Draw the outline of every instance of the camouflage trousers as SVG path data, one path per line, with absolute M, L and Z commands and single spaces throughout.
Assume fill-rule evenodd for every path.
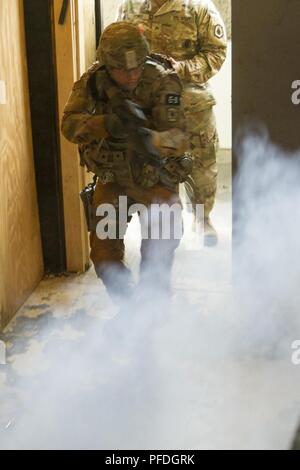
M 122 229 L 119 224 L 119 196 L 128 196 L 128 205 L 139 203 L 150 209 L 152 204 L 180 205 L 180 221 L 181 219 L 181 205 L 178 192 L 172 192 L 160 183 L 149 189 L 131 188 L 124 188 L 116 183 L 103 184 L 98 181 L 93 200 L 93 207 L 95 211 L 100 204 L 109 204 L 115 208 L 117 217 L 115 223 L 117 224 L 116 237 L 112 238 L 100 239 L 96 231 L 92 231 L 90 235 L 91 256 L 97 275 L 103 282 L 113 300 L 118 302 L 127 297 L 131 296 L 134 291 L 134 284 L 131 271 L 127 268 L 125 257 L 125 244 L 121 232 L 126 232 L 127 226 L 131 220 L 131 215 L 124 220 L 125 225 Z M 151 288 L 157 294 L 166 295 L 170 289 L 171 273 L 176 249 L 181 241 L 171 235 L 167 240 L 160 237 L 156 239 L 146 238 L 141 240 L 141 256 L 139 288 L 144 291 Z M 97 222 L 101 221 L 101 217 L 97 217 Z M 159 217 L 158 224 L 162 223 Z M 151 217 L 147 221 L 151 223 Z
M 187 128 L 190 135 L 191 151 L 193 158 L 193 170 L 191 176 L 186 184 L 186 188 L 192 189 L 192 194 L 189 194 L 192 199 L 192 204 L 203 204 L 205 218 L 208 218 L 214 206 L 217 187 L 217 177 L 218 171 L 217 167 L 216 156 L 219 146 L 219 141 L 216 126 L 216 120 L 212 107 L 193 114 L 186 110 Z

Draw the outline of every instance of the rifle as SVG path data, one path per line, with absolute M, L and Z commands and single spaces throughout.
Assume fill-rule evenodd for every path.
M 98 81 L 109 98 L 113 113 L 117 115 L 123 126 L 124 130 L 127 135 L 128 140 L 136 157 L 156 167 L 160 168 L 166 163 L 167 159 L 161 155 L 157 149 L 153 145 L 151 141 L 151 131 L 148 127 L 149 124 L 144 112 L 140 106 L 126 97 L 123 91 L 116 85 L 113 82 L 106 71 L 101 71 L 99 75 L 100 80 Z

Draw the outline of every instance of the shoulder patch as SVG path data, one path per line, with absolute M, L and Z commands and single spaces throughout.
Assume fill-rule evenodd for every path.
M 166 105 L 173 106 L 180 106 L 181 104 L 181 96 L 176 94 L 168 94 L 166 97 Z
M 168 122 L 177 122 L 179 119 L 179 113 L 178 109 L 169 107 L 167 110 L 167 118 Z
M 224 35 L 224 30 L 222 26 L 223 25 L 217 24 L 219 25 L 216 25 L 214 32 L 215 36 L 219 39 L 221 39 Z

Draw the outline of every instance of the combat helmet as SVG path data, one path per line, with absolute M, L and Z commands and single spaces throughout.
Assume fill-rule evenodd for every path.
M 97 58 L 101 63 L 106 65 L 111 68 L 122 68 L 128 70 L 136 68 L 145 63 L 147 55 L 149 54 L 149 46 L 145 37 L 139 27 L 126 22 L 116 22 L 108 26 L 104 31 L 101 37 L 99 47 L 97 51 Z

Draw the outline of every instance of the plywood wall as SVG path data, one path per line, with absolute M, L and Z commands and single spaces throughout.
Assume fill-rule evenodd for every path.
M 33 157 L 31 134 L 28 89 L 25 52 L 24 22 L 23 17 L 22 0 L 0 0 L 0 80 L 6 89 L 6 97 L 2 96 L 0 107 L 0 316 L 0 327 L 5 325 L 39 282 L 43 274 L 42 256 Z
M 96 49 L 95 10 L 95 0 L 71 0 L 65 21 L 63 25 L 58 24 L 61 7 L 61 0 L 54 0 L 54 24 L 58 97 L 59 119 L 61 123 L 64 108 L 74 83 L 95 59 Z M 90 263 L 89 256 L 88 234 L 86 227 L 83 209 L 78 192 L 88 183 L 87 172 L 80 167 L 77 146 L 67 141 L 60 133 L 60 142 L 64 205 L 67 270 L 71 272 L 83 272 Z
M 77 7 L 78 5 L 78 10 L 77 14 L 78 20 L 78 45 L 80 52 L 80 75 L 95 61 L 96 57 L 96 36 L 95 13 L 95 0 L 78 0 Z

